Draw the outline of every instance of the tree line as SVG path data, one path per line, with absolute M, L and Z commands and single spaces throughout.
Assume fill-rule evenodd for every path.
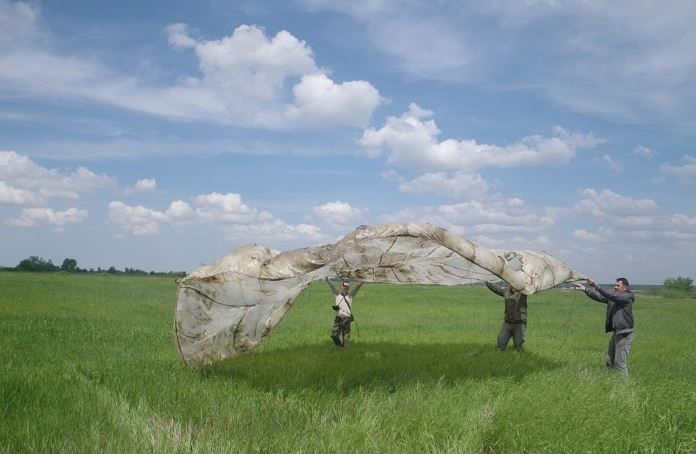
M 165 272 L 145 271 L 140 269 L 125 267 L 123 271 L 112 266 L 107 269 L 102 269 L 101 267 L 88 269 L 78 267 L 77 260 L 72 258 L 65 258 L 60 266 L 53 264 L 51 260 L 47 260 L 37 256 L 31 256 L 23 260 L 14 268 L 3 268 L 7 270 L 39 272 L 57 272 L 59 271 L 73 273 L 100 273 L 129 275 L 174 276 L 186 276 L 186 271 L 169 271 Z M 679 276 L 675 278 L 669 277 L 664 280 L 663 285 L 663 290 L 668 293 L 676 295 L 683 294 L 691 294 L 694 290 L 694 280 L 691 278 Z
M 104 273 L 111 274 L 151 276 L 186 276 L 186 271 L 167 271 L 167 272 L 145 271 L 140 269 L 125 267 L 122 271 L 113 266 L 105 269 L 99 267 L 95 268 L 80 268 L 76 259 L 70 258 L 65 258 L 60 266 L 56 265 L 51 261 L 38 256 L 31 256 L 28 258 L 21 260 L 17 266 L 13 268 L 3 268 L 7 270 L 37 272 L 57 272 L 80 273 Z

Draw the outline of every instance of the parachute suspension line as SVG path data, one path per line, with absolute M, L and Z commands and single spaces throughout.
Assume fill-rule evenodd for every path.
M 573 311 L 576 297 L 577 293 L 574 289 L 573 294 L 573 298 L 572 300 L 568 318 L 568 321 L 565 328 L 566 333 L 563 341 L 561 345 L 564 347 L 568 338 L 570 329 L 570 326 L 572 322 Z

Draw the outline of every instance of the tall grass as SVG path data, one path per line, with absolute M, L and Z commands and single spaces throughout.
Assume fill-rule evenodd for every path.
M 504 309 L 501 299 L 482 288 L 364 285 L 354 302 L 358 326 L 349 349 L 336 348 L 328 337 L 333 316 L 329 288 L 318 284 L 307 289 L 270 338 L 252 353 L 200 370 L 187 369 L 178 358 L 171 335 L 176 287 L 170 278 L 0 273 L 0 450 L 4 452 L 596 452 L 696 452 L 695 300 L 640 297 L 634 309 L 637 320 L 636 339 L 629 360 L 631 379 L 625 380 L 604 370 L 603 359 L 609 336 L 603 333 L 605 307 L 571 291 L 552 290 L 530 297 L 526 352 L 497 352 L 493 347 Z

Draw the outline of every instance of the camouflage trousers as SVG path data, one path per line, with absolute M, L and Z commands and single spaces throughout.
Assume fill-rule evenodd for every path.
M 331 337 L 337 345 L 342 345 L 344 346 L 348 345 L 350 337 L 352 317 L 343 317 L 335 316 L 334 322 L 331 333 Z M 344 337 L 341 344 L 341 334 Z
M 525 339 L 526 323 L 513 323 L 503 322 L 497 338 L 497 345 L 499 350 L 505 350 L 509 342 L 510 338 L 513 338 L 513 342 L 514 346 L 517 351 L 522 351 Z

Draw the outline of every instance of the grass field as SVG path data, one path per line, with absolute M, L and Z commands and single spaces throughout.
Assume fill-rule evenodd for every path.
M 503 300 L 483 288 L 365 285 L 354 302 L 359 327 L 348 350 L 334 347 L 328 336 L 333 318 L 329 288 L 318 284 L 308 288 L 269 339 L 252 353 L 203 370 L 190 370 L 182 364 L 175 349 L 171 331 L 176 301 L 174 280 L 165 278 L 0 273 L 0 452 L 481 452 L 696 453 L 696 300 L 638 297 L 634 310 L 637 321 L 636 337 L 629 360 L 631 376 L 627 381 L 602 369 L 608 335 L 603 334 L 604 306 L 574 292 L 553 290 L 530 297 L 526 352 L 498 352 L 493 348 L 503 311 Z

